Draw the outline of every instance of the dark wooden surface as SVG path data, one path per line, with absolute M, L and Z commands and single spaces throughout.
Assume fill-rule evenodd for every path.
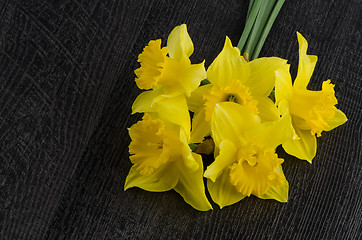
M 236 46 L 245 22 L 248 1 L 164 1 L 160 0 L 140 1 L 73 0 L 43 1 L 29 0 L 19 1 L 1 0 L 0 5 L 0 226 L 0 239 L 254 239 L 361 239 L 362 199 L 361 189 L 362 45 L 362 4 L 360 0 L 311 0 L 305 1 L 287 0 L 282 9 L 260 55 L 286 57 L 292 65 L 292 75 L 296 74 L 298 54 L 296 31 L 301 32 L 309 41 L 309 53 L 318 55 L 319 60 L 310 85 L 311 89 L 319 90 L 323 81 L 330 78 L 334 84 L 340 108 L 350 120 L 344 125 L 318 139 L 318 152 L 312 165 L 288 156 L 281 149 L 277 150 L 285 160 L 283 167 L 290 185 L 289 203 L 283 204 L 251 197 L 221 210 L 214 204 L 214 211 L 198 212 L 185 203 L 176 192 L 152 193 L 137 189 L 123 190 L 125 179 L 131 166 L 127 147 L 130 141 L 126 128 L 139 120 L 139 115 L 130 116 L 131 104 L 139 92 L 134 82 L 133 70 L 137 67 L 137 56 L 150 39 L 161 38 L 165 40 L 174 26 L 186 23 L 195 46 L 193 61 L 200 62 L 205 58 L 207 67 L 221 49 L 227 34 Z

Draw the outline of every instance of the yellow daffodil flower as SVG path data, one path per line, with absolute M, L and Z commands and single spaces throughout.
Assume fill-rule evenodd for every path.
M 315 155 L 317 146 L 316 141 L 316 136 L 320 137 L 322 131 L 329 131 L 346 122 L 347 119 L 344 113 L 334 106 L 338 103 L 335 96 L 334 87 L 330 80 L 323 82 L 321 91 L 313 91 L 306 89 L 317 61 L 317 56 L 311 55 L 307 55 L 308 44 L 305 38 L 299 33 L 297 34 L 299 45 L 299 63 L 297 76 L 293 85 L 290 75 L 288 65 L 284 66 L 282 70 L 278 71 L 275 90 L 276 101 L 280 108 L 288 109 L 292 117 L 292 124 L 296 133 L 296 137 L 285 142 L 282 145 L 286 152 L 299 158 L 311 162 Z
M 201 211 L 206 211 L 212 208 L 206 197 L 203 179 L 203 166 L 201 156 L 197 154 L 192 153 L 188 145 L 188 135 L 181 126 L 164 120 L 160 118 L 155 113 L 150 114 L 146 113 L 141 121 L 135 124 L 128 130 L 132 141 L 129 146 L 130 158 L 133 165 L 126 179 L 125 190 L 135 186 L 150 191 L 159 192 L 173 189 L 181 195 L 188 204 Z
M 167 41 L 167 47 L 161 48 L 161 39 L 155 40 L 151 40 L 139 56 L 138 60 L 142 66 L 135 70 L 137 86 L 141 89 L 148 90 L 140 94 L 135 101 L 132 107 L 133 113 L 138 112 L 146 112 L 146 109 L 152 108 L 155 103 L 165 98 L 175 97 L 181 95 L 190 96 L 191 92 L 197 88 L 202 80 L 206 77 L 206 73 L 203 62 L 199 64 L 191 64 L 189 57 L 190 57 L 194 50 L 192 41 L 187 31 L 186 24 L 174 28 L 170 34 Z
M 207 71 L 207 77 L 211 84 L 204 85 L 195 90 L 188 99 L 189 109 L 195 112 L 192 125 L 191 142 L 196 143 L 201 142 L 210 132 L 210 124 L 212 114 L 217 103 L 224 102 L 234 102 L 245 107 L 255 114 L 259 114 L 263 121 L 271 121 L 279 118 L 279 114 L 272 100 L 268 97 L 275 85 L 275 72 L 286 64 L 286 60 L 276 57 L 260 58 L 247 63 L 241 55 L 238 48 L 232 46 L 230 39 L 227 36 L 225 42 L 223 49 L 210 66 Z
M 208 167 L 203 176 L 208 178 L 207 185 L 210 194 L 213 200 L 221 207 L 227 206 L 235 203 L 247 196 L 254 195 L 263 199 L 274 199 L 281 202 L 286 202 L 288 198 L 288 183 L 283 173 L 281 165 L 283 159 L 279 158 L 275 152 L 275 148 L 284 141 L 292 134 L 290 126 L 290 115 L 286 114 L 277 121 L 262 123 L 260 117 L 247 107 L 233 102 L 222 102 L 215 105 L 211 121 L 211 128 L 214 141 L 219 153 L 212 164 Z

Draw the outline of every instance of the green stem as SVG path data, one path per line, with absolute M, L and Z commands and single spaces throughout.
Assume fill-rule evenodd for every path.
M 253 59 L 253 55 L 254 49 L 257 44 L 261 34 L 267 22 L 275 3 L 275 0 L 271 0 L 267 1 L 264 1 L 261 6 L 257 15 L 256 21 L 255 22 L 252 28 L 251 34 L 250 34 L 245 47 L 244 47 L 243 51 L 248 53 L 251 58 L 249 59 L 251 60 Z
M 255 3 L 252 6 L 252 8 L 249 17 L 247 18 L 244 30 L 237 46 L 242 52 L 242 50 L 243 48 L 249 35 L 253 25 L 255 21 L 260 7 L 263 0 L 254 0 L 256 1 L 251 0 Z
M 245 27 L 241 37 L 237 46 L 244 55 L 250 57 L 250 60 L 257 58 L 259 54 L 267 36 L 285 0 L 250 0 L 249 4 L 247 17 Z
M 252 8 L 254 4 L 255 0 L 250 0 L 248 8 L 247 18 L 245 19 L 248 19 Z
M 285 1 L 286 0 L 278 0 L 268 20 L 260 37 L 257 45 L 253 53 L 252 58 L 252 59 L 256 59 L 258 57 L 261 50 L 266 39 L 275 20 L 280 11 L 280 10 L 283 5 Z

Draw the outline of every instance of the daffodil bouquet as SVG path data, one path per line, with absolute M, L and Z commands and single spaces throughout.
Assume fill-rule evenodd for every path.
M 323 83 L 321 91 L 310 91 L 307 87 L 317 60 L 317 56 L 307 55 L 308 43 L 301 34 L 297 33 L 299 45 L 299 62 L 297 78 L 292 83 L 288 61 L 277 57 L 256 58 L 273 21 L 281 6 L 280 1 L 272 9 L 266 2 L 255 0 L 249 9 L 247 25 L 237 47 L 233 46 L 230 39 L 226 37 L 223 49 L 206 70 L 203 63 L 192 64 L 189 58 L 195 50 L 185 24 L 175 27 L 167 38 L 167 46 L 162 47 L 161 40 L 151 40 L 137 59 L 141 67 L 135 70 L 137 87 L 144 90 L 135 100 L 132 107 L 132 113 L 142 113 L 144 118 L 129 128 L 131 140 L 129 147 L 130 159 L 133 165 L 126 179 L 125 188 L 137 187 L 150 191 L 161 192 L 173 189 L 181 195 L 185 201 L 197 210 L 206 211 L 213 208 L 205 194 L 204 179 L 207 178 L 207 189 L 213 201 L 221 207 L 233 204 L 248 196 L 253 195 L 263 199 L 274 199 L 280 202 L 287 202 L 289 186 L 281 166 L 284 160 L 277 155 L 275 151 L 280 144 L 288 154 L 311 163 L 316 153 L 316 139 L 324 131 L 328 131 L 344 123 L 347 119 L 343 112 L 336 108 L 337 100 L 334 93 L 334 86 L 329 79 Z M 213 154 L 214 160 L 205 170 L 201 154 Z M 262 24 L 262 28 L 253 29 L 258 21 Z M 265 11 L 269 8 L 269 16 Z

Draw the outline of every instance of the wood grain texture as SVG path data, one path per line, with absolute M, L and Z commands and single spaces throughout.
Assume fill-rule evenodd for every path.
M 174 26 L 185 23 L 196 48 L 191 60 L 196 63 L 206 59 L 206 67 L 221 50 L 226 34 L 236 44 L 242 32 L 247 10 L 247 1 L 218 1 L 214 0 L 186 1 L 159 0 L 141 1 L 91 0 L 45 1 L 4 1 L 0 2 L 0 226 L 0 239 L 244 239 L 362 239 L 361 147 L 362 143 L 362 4 L 360 0 L 338 1 L 312 0 L 302 1 L 292 0 L 286 1 L 259 56 L 278 56 L 290 60 L 292 75 L 296 75 L 298 60 L 296 31 L 301 32 L 309 42 L 309 53 L 318 55 L 318 63 L 309 87 L 318 90 L 324 80 L 329 79 L 334 83 L 340 109 L 346 113 L 349 122 L 318 139 L 318 151 L 312 165 L 289 156 L 278 148 L 279 155 L 285 158 L 283 168 L 290 185 L 289 202 L 285 204 L 250 197 L 234 205 L 221 210 L 214 204 L 214 211 L 198 212 L 185 203 L 175 191 L 152 193 L 135 188 L 123 192 L 125 179 L 131 166 L 128 156 L 129 139 L 127 129 L 141 117 L 130 114 L 132 102 L 140 92 L 134 82 L 134 71 L 137 67 L 137 57 L 149 40 L 160 38 L 164 41 Z

